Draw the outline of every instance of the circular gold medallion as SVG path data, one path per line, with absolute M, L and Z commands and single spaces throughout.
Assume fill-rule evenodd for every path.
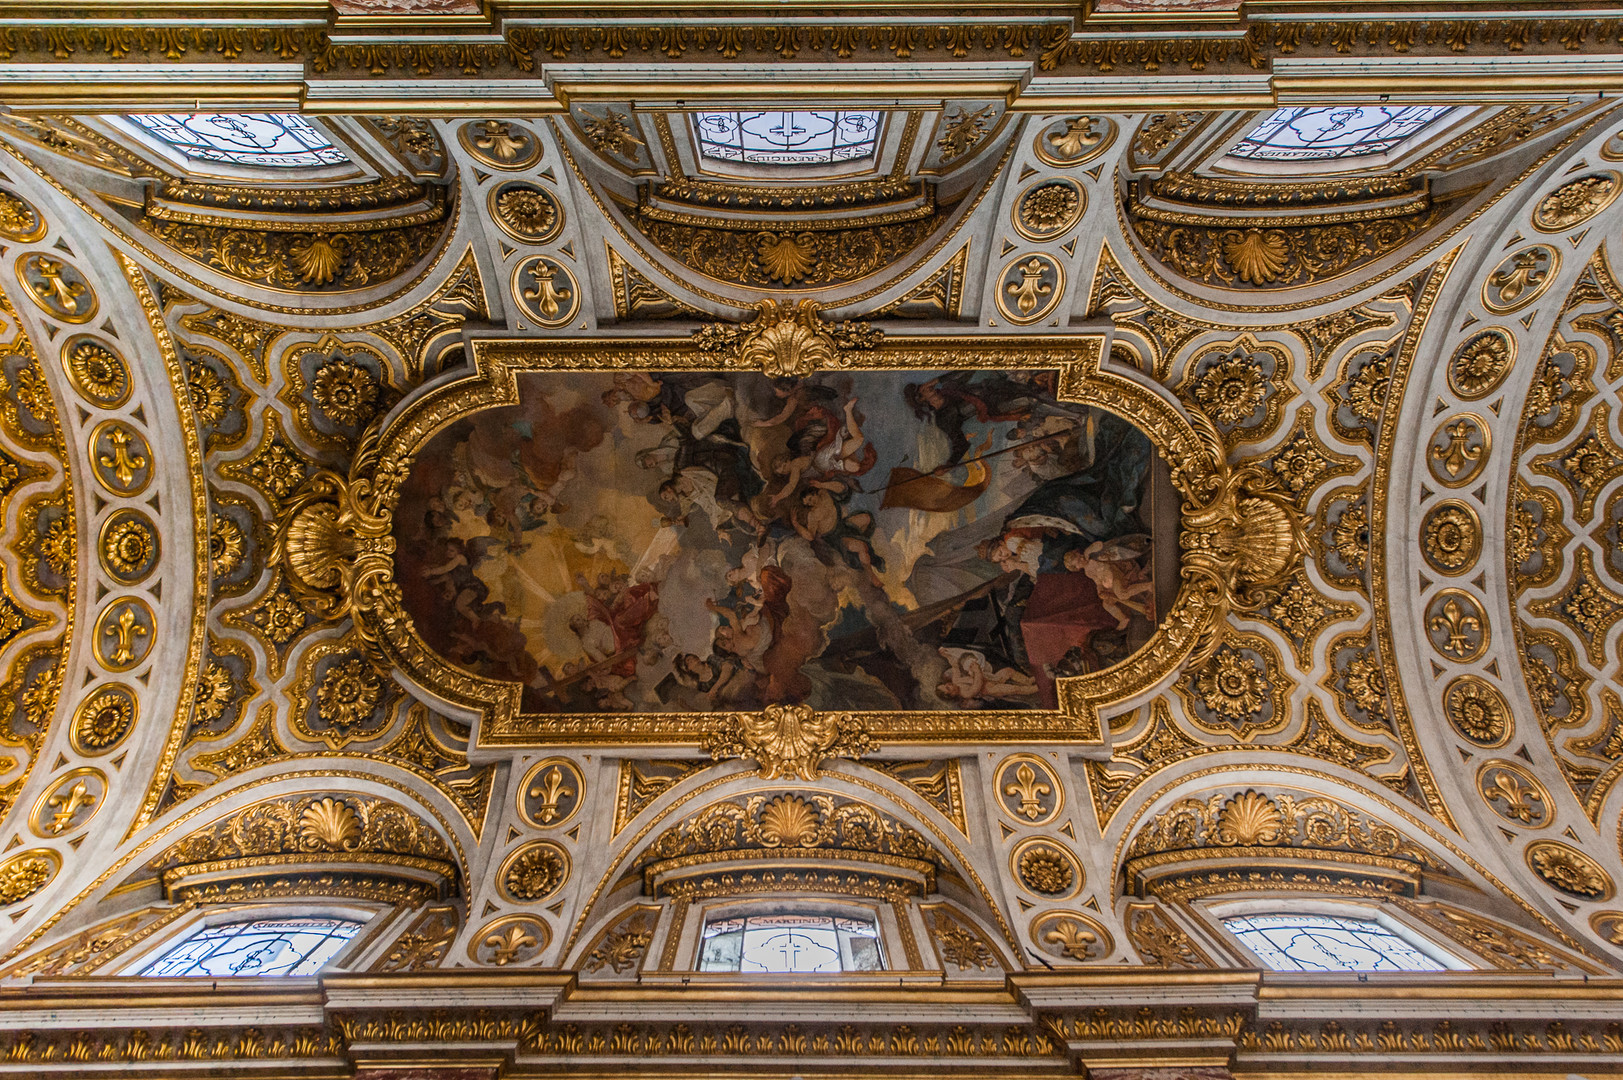
M 1502 745 L 1509 740 L 1514 725 L 1508 704 L 1497 688 L 1478 676 L 1467 674 L 1457 677 L 1448 684 L 1443 699 L 1445 712 L 1451 724 L 1460 736 L 1481 747 L 1490 748 Z
M 1456 488 L 1468 485 L 1480 475 L 1488 460 L 1491 449 L 1491 430 L 1482 417 L 1467 413 L 1444 421 L 1438 426 L 1429 444 L 1428 463 L 1432 476 L 1445 487 Z
M 1093 159 L 1110 147 L 1116 138 L 1118 127 L 1113 119 L 1103 116 L 1078 116 L 1057 121 L 1042 128 L 1034 141 L 1034 151 L 1039 160 L 1053 167 L 1066 168 L 1077 166 Z
M 1041 242 L 1058 238 L 1076 226 L 1086 208 L 1086 196 L 1080 184 L 1068 177 L 1054 177 L 1033 183 L 1019 198 L 1012 212 L 1012 225 L 1023 238 L 1036 242 Z
M 492 220 L 513 238 L 529 243 L 543 243 L 557 236 L 564 226 L 564 213 L 556 198 L 542 185 L 520 180 L 511 180 L 492 188 L 486 200 Z
M 36 252 L 20 256 L 16 263 L 16 272 L 26 294 L 42 310 L 63 322 L 77 324 L 88 322 L 96 315 L 99 306 L 96 294 L 87 279 L 71 264 L 43 253 Z
M 1613 911 L 1605 911 L 1597 913 L 1591 917 L 1590 924 L 1595 933 L 1614 946 L 1623 947 L 1623 912 Z
M 104 409 L 116 408 L 129 399 L 133 387 L 127 364 L 111 345 L 99 337 L 82 334 L 68 338 L 63 344 L 60 355 L 63 368 L 77 392 L 88 401 Z
M 156 528 L 142 511 L 131 508 L 122 508 L 109 515 L 102 527 L 98 546 L 99 556 L 104 570 L 120 584 L 133 586 L 148 577 L 156 566 L 160 555 L 160 541 Z
M 561 262 L 546 256 L 533 256 L 520 262 L 514 269 L 512 280 L 513 297 L 530 319 L 543 328 L 556 328 L 570 323 L 579 307 L 579 290 L 573 275 Z
M 99 662 L 108 670 L 118 672 L 130 670 L 144 662 L 151 651 L 155 634 L 155 619 L 150 607 L 139 597 L 126 596 L 114 599 L 102 611 L 96 622 L 94 630 L 94 651 Z
M 1064 806 L 1064 790 L 1047 763 L 1035 755 L 1018 754 L 1005 759 L 995 774 L 997 795 L 1005 813 L 1020 823 L 1030 825 L 1045 825 L 1058 816 Z
M 488 119 L 463 124 L 458 132 L 459 141 L 465 150 L 483 165 L 500 170 L 515 170 L 527 168 L 539 161 L 542 155 L 542 143 L 533 132 L 519 124 L 503 120 Z
M 467 948 L 468 958 L 481 965 L 502 967 L 523 965 L 540 954 L 550 944 L 551 932 L 546 922 L 534 916 L 522 914 L 498 917 L 477 931 L 470 939 Z
M 1614 200 L 1623 184 L 1623 176 L 1610 170 L 1580 177 L 1563 185 L 1540 200 L 1533 214 L 1533 225 L 1543 232 L 1560 232 L 1574 228 L 1598 214 Z
M 47 233 L 47 225 L 42 216 L 28 201 L 8 190 L 0 189 L 0 237 L 21 243 L 29 243 L 40 239 Z
M 130 688 L 118 683 L 108 683 L 99 687 L 81 703 L 75 714 L 70 731 L 70 741 L 78 752 L 91 756 L 105 754 L 118 746 L 132 729 L 138 716 L 137 698 Z
M 1448 380 L 1452 389 L 1463 399 L 1475 400 L 1485 397 L 1499 387 L 1513 366 L 1516 353 L 1514 337 L 1502 328 L 1491 328 L 1477 333 L 1460 345 L 1453 355 L 1448 368 Z
M 1424 622 L 1431 644 L 1438 653 L 1457 663 L 1466 663 L 1476 660 L 1486 651 L 1490 638 L 1489 622 L 1478 601 L 1470 594 L 1458 589 L 1444 589 L 1435 594 L 1426 608 Z
M 995 296 L 998 309 L 1010 323 L 1028 324 L 1040 321 L 1057 310 L 1065 291 L 1065 274 L 1063 268 L 1050 256 L 1040 253 L 1029 253 L 1018 257 L 1006 265 L 999 277 Z
M 1521 249 L 1502 260 L 1488 276 L 1481 293 L 1484 306 L 1494 314 L 1505 314 L 1519 309 L 1533 302 L 1554 282 L 1560 263 L 1560 252 L 1550 245 L 1538 244 Z
M 1084 873 L 1078 860 L 1063 844 L 1045 837 L 1031 837 L 1018 844 L 1011 853 L 1010 860 L 1016 879 L 1026 891 L 1049 900 L 1063 900 L 1075 895 L 1084 884 Z
M 1598 901 L 1608 900 L 1615 894 L 1612 880 L 1598 862 L 1574 847 L 1554 840 L 1540 840 L 1528 845 L 1526 852 L 1527 864 L 1538 876 L 1555 889 L 1583 900 Z
M 1482 530 L 1479 517 L 1471 505 L 1459 500 L 1445 500 L 1431 507 L 1424 516 L 1421 526 L 1422 551 L 1427 563 L 1440 574 L 1454 576 L 1464 573 L 1476 564 L 1481 552 Z
M 1114 952 L 1113 937 L 1097 920 L 1075 911 L 1050 911 L 1035 917 L 1030 924 L 1030 939 L 1041 952 L 1062 960 L 1087 961 L 1107 957 Z
M 1532 829 L 1541 828 L 1551 823 L 1554 812 L 1548 792 L 1539 780 L 1525 767 L 1509 760 L 1491 760 L 1479 768 L 1477 775 L 1477 786 L 1479 794 L 1495 812 L 1513 824 Z
M 501 866 L 498 875 L 498 888 L 502 895 L 511 902 L 522 904 L 536 904 L 546 899 L 556 892 L 568 878 L 570 871 L 570 860 L 566 850 L 551 841 L 532 841 L 521 846 L 508 856 Z
M 104 803 L 108 788 L 106 776 L 98 769 L 86 766 L 74 769 L 54 781 L 36 802 L 29 819 L 30 828 L 36 835 L 49 839 L 60 837 L 77 830 L 87 824 Z
M 0 863 L 0 907 L 10 906 L 23 901 L 37 892 L 52 880 L 62 865 L 59 853 L 47 848 L 38 848 L 21 852 Z
M 113 494 L 126 497 L 136 495 L 146 489 L 154 474 L 153 457 L 147 440 L 138 430 L 121 420 L 106 420 L 96 426 L 91 433 L 88 447 L 92 469 L 101 485 Z
M 564 758 L 553 757 L 542 760 L 531 767 L 518 787 L 517 800 L 520 815 L 529 824 L 538 828 L 554 828 L 567 822 L 579 808 L 583 797 L 584 783 L 582 775 L 574 763 Z

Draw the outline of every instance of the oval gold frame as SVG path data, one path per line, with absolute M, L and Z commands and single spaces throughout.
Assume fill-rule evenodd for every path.
M 478 951 L 490 938 L 498 935 L 509 926 L 522 923 L 538 925 L 542 933 L 535 956 L 540 956 L 550 946 L 552 939 L 552 930 L 546 919 L 537 914 L 517 913 L 497 917 L 479 928 L 469 939 L 466 950 L 469 959 L 482 968 L 488 965 L 479 958 Z M 526 960 L 515 965 L 522 967 L 530 961 Z
M 78 753 L 91 757 L 103 756 L 116 750 L 128 737 L 139 719 L 139 701 L 134 691 L 123 683 L 115 682 L 100 683 L 76 708 L 69 732 L 70 743 Z M 129 720 L 120 735 L 105 747 L 99 748 L 90 747 L 84 740 L 82 729 L 93 705 L 105 694 L 111 694 L 122 698 L 129 706 Z
M 1058 239 L 1077 227 L 1087 210 L 1088 200 L 1086 189 L 1071 176 L 1059 175 L 1034 180 L 1013 202 L 1010 211 L 1010 222 L 1013 229 L 1023 238 L 1034 243 L 1047 243 Z M 1027 198 L 1038 189 L 1053 185 L 1062 185 L 1071 188 L 1077 196 L 1077 206 L 1058 227 L 1046 230 L 1039 230 L 1026 226 L 1021 219 L 1021 211 Z
M 1458 577 L 1467 573 L 1480 561 L 1484 543 L 1482 520 L 1475 507 L 1460 499 L 1443 499 L 1427 508 L 1421 519 L 1420 526 L 1421 553 L 1427 565 L 1438 574 L 1447 577 Z M 1432 522 L 1446 510 L 1462 510 L 1469 521 L 1472 532 L 1469 556 L 1458 567 L 1449 567 L 1436 558 L 1428 541 Z
M 1476 790 L 1495 814 L 1515 827 L 1532 830 L 1546 828 L 1556 821 L 1556 811 L 1548 790 L 1542 782 L 1525 766 L 1506 759 L 1490 759 L 1478 768 L 1475 775 Z M 1544 820 L 1535 825 L 1507 816 L 1494 805 L 1484 790 L 1484 780 L 1490 769 L 1509 772 L 1533 791 L 1543 804 L 1545 809 Z
M 1427 444 L 1427 459 L 1428 469 L 1434 479 L 1445 487 L 1455 489 L 1466 487 L 1479 478 L 1487 466 L 1492 450 L 1492 430 L 1485 418 L 1475 412 L 1464 412 L 1448 418 L 1437 425 Z M 1435 444 L 1448 426 L 1462 421 L 1469 421 L 1474 424 L 1481 441 L 1481 451 L 1469 469 L 1456 479 L 1450 479 L 1440 472 Z
M 152 482 L 156 474 L 156 467 L 149 440 L 140 430 L 121 419 L 113 418 L 101 421 L 92 430 L 87 441 L 87 451 L 90 461 L 90 470 L 103 488 L 112 494 L 122 498 L 132 498 L 143 493 Z M 145 474 L 140 483 L 130 487 L 114 486 L 103 474 L 103 469 L 108 467 L 101 463 L 99 444 L 104 433 L 113 429 L 123 430 L 138 440 L 139 452 L 145 460 L 141 468 Z
M 39 796 L 28 817 L 29 828 L 36 836 L 49 840 L 58 839 L 85 828 L 100 811 L 110 790 L 110 780 L 100 769 L 89 766 L 82 766 L 71 770 L 56 779 Z M 97 777 L 102 786 L 101 795 L 94 800 L 90 814 L 79 823 L 59 832 L 47 831 L 42 825 L 42 816 L 47 811 L 50 799 L 72 781 L 87 776 Z
M 994 769 L 992 776 L 1000 809 L 1010 820 L 1027 827 L 1037 827 L 1047 825 L 1062 814 L 1066 801 L 1066 791 L 1053 766 L 1035 754 L 1017 753 L 1004 758 Z M 1035 764 L 1040 772 L 1053 785 L 1054 806 L 1050 812 L 1033 819 L 1028 818 L 1007 808 L 1004 773 L 1012 766 L 1023 762 Z
M 111 343 L 95 333 L 79 333 L 66 338 L 59 350 L 59 362 L 71 385 L 84 400 L 100 408 L 109 410 L 118 408 L 127 402 L 133 394 L 135 380 L 126 360 Z M 123 388 L 121 393 L 111 398 L 93 393 L 80 378 L 69 359 L 69 351 L 79 345 L 89 343 L 100 346 L 116 359 L 123 370 Z
M 1474 746 L 1485 749 L 1492 749 L 1504 746 L 1510 741 L 1515 729 L 1515 718 L 1502 692 L 1492 683 L 1478 675 L 1469 673 L 1457 676 L 1446 685 L 1443 692 L 1443 707 L 1451 727 L 1459 737 Z M 1479 740 L 1462 731 L 1452 716 L 1451 699 L 1456 693 L 1463 693 L 1465 687 L 1480 687 L 1495 702 L 1497 710 L 1504 719 L 1504 729 L 1500 737 L 1491 741 Z
M 1423 621 L 1427 640 L 1435 652 L 1451 662 L 1458 664 L 1469 664 L 1480 658 L 1488 651 L 1491 641 L 1491 626 L 1486 612 L 1477 598 L 1468 592 L 1457 588 L 1445 588 L 1433 595 L 1424 608 Z M 1456 655 L 1445 651 L 1432 640 L 1432 634 L 1436 632 L 1432 626 L 1432 620 L 1442 615 L 1432 609 L 1445 599 L 1463 599 L 1471 606 L 1465 616 L 1476 620 L 1480 641 L 1470 653 Z
M 1119 126 L 1114 119 L 1108 116 L 1079 113 L 1078 120 L 1085 116 L 1102 121 L 1106 126 L 1098 142 L 1094 144 L 1084 153 L 1074 158 L 1062 158 L 1048 152 L 1043 145 L 1053 128 L 1061 124 L 1069 125 L 1070 119 L 1061 119 L 1043 126 L 1034 137 L 1033 152 L 1039 161 L 1051 167 L 1069 169 L 1086 163 L 1101 155 L 1113 145 L 1119 133 Z
M 97 545 L 98 560 L 104 572 L 121 586 L 135 586 L 148 579 L 155 573 L 162 558 L 162 548 L 161 535 L 157 527 L 145 513 L 136 507 L 120 507 L 107 516 L 98 532 Z M 106 556 L 109 531 L 120 521 L 135 520 L 143 524 L 151 538 L 153 551 L 149 566 L 141 573 L 132 577 L 124 575 L 114 570 Z
M 1539 298 L 1554 282 L 1559 273 L 1561 264 L 1561 251 L 1550 244 L 1537 243 L 1528 245 L 1502 259 L 1485 275 L 1480 291 L 1480 296 L 1483 306 L 1491 313 L 1498 315 L 1509 314 L 1529 305 Z M 1493 276 L 1516 256 L 1533 248 L 1542 248 L 1550 253 L 1551 258 L 1547 273 L 1532 289 L 1520 295 L 1509 304 L 1500 304 L 1490 299 L 1490 282 Z
M 150 606 L 140 596 L 122 595 L 108 601 L 96 618 L 93 629 L 92 650 L 98 663 L 109 672 L 127 672 L 140 667 L 150 659 L 155 642 L 156 618 Z M 104 649 L 105 635 L 110 629 L 108 622 L 113 613 L 126 605 L 145 611 L 146 621 L 154 630 L 144 630 L 140 637 L 144 644 L 140 652 L 129 661 L 124 663 L 114 662 Z
M 510 292 L 523 317 L 541 329 L 560 329 L 571 323 L 581 309 L 580 286 L 573 272 L 558 259 L 549 255 L 535 254 L 521 259 L 515 264 L 510 276 Z M 568 305 L 557 317 L 547 320 L 531 309 L 530 302 L 523 298 L 520 279 L 526 267 L 539 262 L 549 262 L 554 265 L 567 281 L 570 289 Z
M 22 290 L 36 307 L 51 318 L 70 325 L 81 325 L 91 322 L 99 312 L 99 297 L 90 281 L 79 268 L 64 260 L 52 259 L 69 267 L 82 279 L 90 304 L 88 311 L 64 314 L 51 307 L 40 298 L 28 281 L 24 268 L 27 261 L 33 258 L 52 258 L 47 252 L 33 251 L 19 255 L 14 264 L 16 275 Z
M 466 152 L 483 166 L 500 171 L 518 171 L 530 168 L 540 162 L 544 154 L 544 145 L 539 133 L 526 125 L 517 125 L 532 141 L 533 152 L 509 162 L 492 159 L 474 145 L 470 133 L 476 124 L 493 119 L 512 125 L 514 121 L 493 117 L 487 117 L 482 119 L 471 119 L 459 126 L 457 132 L 458 141 Z
M 566 213 L 560 200 L 543 185 L 532 180 L 513 178 L 493 185 L 486 198 L 487 211 L 491 220 L 511 238 L 527 244 L 544 244 L 556 238 L 562 231 L 566 222 Z M 541 192 L 543 197 L 549 201 L 555 212 L 555 220 L 550 228 L 540 233 L 526 233 L 511 225 L 497 210 L 497 202 L 502 193 L 522 186 L 532 188 Z
M 518 814 L 525 823 L 536 829 L 556 829 L 573 819 L 585 801 L 584 791 L 585 785 L 584 776 L 576 764 L 567 758 L 553 756 L 538 761 L 528 769 L 515 789 L 515 801 Z M 573 777 L 575 785 L 575 803 L 568 813 L 550 822 L 542 822 L 531 816 L 526 805 L 526 795 L 532 783 L 538 779 L 543 770 L 549 766 L 562 768 Z
M 555 897 L 572 875 L 573 863 L 568 851 L 553 840 L 531 840 L 520 844 L 502 860 L 495 876 L 496 890 L 505 902 L 519 906 L 538 905 Z M 506 879 L 513 864 L 521 857 L 530 851 L 543 848 L 549 849 L 558 855 L 562 861 L 563 871 L 550 890 L 541 896 L 533 899 L 520 899 L 507 892 Z
M 1065 902 L 1080 894 L 1086 883 L 1086 873 L 1081 861 L 1074 851 L 1056 838 L 1046 835 L 1029 836 L 1019 842 L 1009 851 L 1008 862 L 1013 882 L 1022 890 L 1046 903 L 1056 904 Z M 1019 868 L 1019 861 L 1023 855 L 1039 845 L 1060 852 L 1071 865 L 1073 876 L 1071 884 L 1065 892 L 1052 894 L 1037 891 L 1027 884 Z

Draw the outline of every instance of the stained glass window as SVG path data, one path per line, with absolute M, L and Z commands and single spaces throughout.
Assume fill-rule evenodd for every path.
M 1447 966 L 1416 948 L 1413 944 L 1376 920 L 1329 915 L 1285 913 L 1228 917 L 1222 923 L 1273 971 L 1447 971 Z
M 1231 157 L 1261 161 L 1317 161 L 1343 159 L 1386 153 L 1451 111 L 1447 106 L 1367 107 L 1290 107 L 1276 109 L 1228 152 Z
M 145 976 L 300 976 L 315 974 L 361 929 L 362 922 L 334 918 L 298 917 L 282 919 L 267 919 L 205 927 L 169 950 L 138 973 Z
M 129 119 L 189 159 L 262 168 L 299 168 L 340 164 L 350 159 L 327 138 L 299 115 L 242 113 L 238 114 L 132 114 Z
M 882 961 L 877 929 L 872 919 L 802 913 L 798 914 L 755 915 L 713 919 L 704 927 L 698 970 L 714 972 L 767 973 L 831 973 L 882 970 Z
M 822 165 L 858 160 L 875 155 L 881 115 L 879 111 L 792 111 L 788 112 L 702 112 L 693 114 L 701 155 L 711 159 L 757 165 Z

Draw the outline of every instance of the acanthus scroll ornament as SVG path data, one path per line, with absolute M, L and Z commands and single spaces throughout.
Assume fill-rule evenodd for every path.
M 734 713 L 701 744 L 713 759 L 745 758 L 757 761 L 762 779 L 793 778 L 809 781 L 816 779 L 822 761 L 834 757 L 858 757 L 877 748 L 860 718 L 850 713 L 816 713 L 807 705 L 769 705 L 760 713 Z

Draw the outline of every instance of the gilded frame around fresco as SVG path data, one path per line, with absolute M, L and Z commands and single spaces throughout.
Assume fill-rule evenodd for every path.
M 1192 413 L 1130 367 L 1107 363 L 1108 332 L 1085 328 L 1062 334 L 978 336 L 887 336 L 862 324 L 825 324 L 810 300 L 795 306 L 764 300 L 751 324 L 709 324 L 686 338 L 554 339 L 482 339 L 471 342 L 471 370 L 405 401 L 364 436 L 348 476 L 320 472 L 289 502 L 272 555 L 286 569 L 290 586 L 315 613 L 332 620 L 350 616 L 377 663 L 441 710 L 473 719 L 478 747 L 614 744 L 699 745 L 720 756 L 754 756 L 766 771 L 806 774 L 825 756 L 858 754 L 875 743 L 1063 743 L 1083 753 L 1109 753 L 1100 713 L 1160 688 L 1192 660 L 1211 654 L 1229 611 L 1259 607 L 1299 560 L 1303 544 L 1299 517 L 1264 469 L 1229 465 L 1219 432 L 1205 415 Z M 1060 681 L 1060 708 L 1053 710 L 886 711 L 820 714 L 820 725 L 804 707 L 769 706 L 764 713 L 523 713 L 520 685 L 474 675 L 440 657 L 425 643 L 405 610 L 395 578 L 393 518 L 401 487 L 417 456 L 440 430 L 475 412 L 518 402 L 520 373 L 623 371 L 758 371 L 774 377 L 803 377 L 818 371 L 934 371 L 951 370 L 1059 370 L 1059 398 L 1115 412 L 1144 431 L 1171 468 L 1171 482 L 1182 497 L 1179 592 L 1151 639 L 1120 665 Z

